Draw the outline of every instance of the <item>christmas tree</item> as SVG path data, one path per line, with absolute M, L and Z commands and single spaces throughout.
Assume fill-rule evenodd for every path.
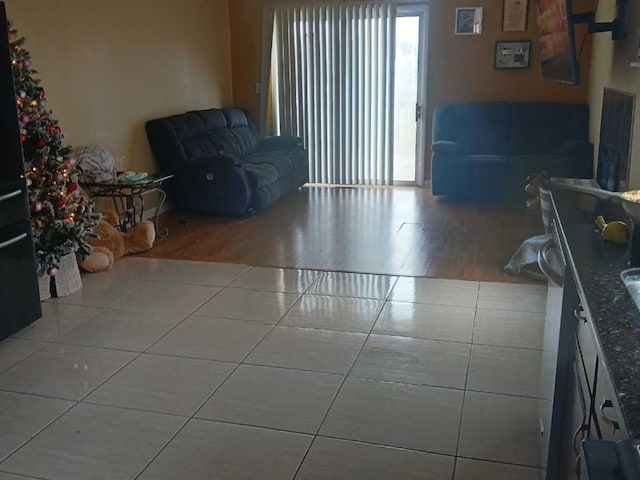
M 92 234 L 99 217 L 93 213 L 93 203 L 81 193 L 78 183 L 79 171 L 75 159 L 71 157 L 71 147 L 62 145 L 63 135 L 57 121 L 51 117 L 51 112 L 46 110 L 46 98 L 44 89 L 40 85 L 40 80 L 34 77 L 38 73 L 31 68 L 30 54 L 24 47 L 25 41 L 9 23 L 8 28 L 19 124 L 24 155 L 33 235 L 39 276 L 46 273 L 53 277 L 58 271 L 61 257 L 76 252 L 84 257 L 92 252 L 84 237 Z

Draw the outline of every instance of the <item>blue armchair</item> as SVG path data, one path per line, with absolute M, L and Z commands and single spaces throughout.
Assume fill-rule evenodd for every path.
M 593 145 L 589 143 L 589 106 L 584 104 L 570 104 L 523 102 L 484 102 L 449 105 L 438 108 L 434 111 L 432 155 L 432 187 L 434 195 L 442 195 L 457 199 L 496 202 L 518 201 L 525 198 L 523 191 L 527 175 L 545 170 L 550 176 L 581 178 L 593 178 Z

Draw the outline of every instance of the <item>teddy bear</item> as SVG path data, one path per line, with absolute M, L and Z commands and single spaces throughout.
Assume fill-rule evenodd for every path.
M 108 271 L 117 259 L 129 254 L 142 252 L 151 249 L 154 243 L 156 234 L 154 224 L 146 220 L 136 224 L 125 233 L 118 230 L 116 226 L 119 222 L 118 214 L 112 211 L 102 212 L 102 217 L 94 231 L 96 237 L 88 237 L 86 242 L 93 246 L 93 253 L 83 259 L 78 255 L 78 265 L 83 271 L 93 273 Z

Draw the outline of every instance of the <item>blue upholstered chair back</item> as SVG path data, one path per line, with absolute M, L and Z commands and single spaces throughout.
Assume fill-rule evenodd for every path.
M 449 105 L 435 109 L 433 126 L 433 142 L 444 140 L 457 143 L 460 154 L 521 155 L 555 153 L 562 144 L 570 140 L 587 142 L 589 129 L 589 107 L 585 104 L 569 104 L 526 102 L 481 102 Z

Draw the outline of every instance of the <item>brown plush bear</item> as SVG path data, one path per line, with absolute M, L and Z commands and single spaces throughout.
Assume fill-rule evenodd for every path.
M 129 254 L 141 252 L 151 249 L 155 240 L 155 229 L 153 223 L 149 221 L 143 221 L 130 228 L 126 234 L 115 228 L 119 220 L 117 214 L 112 211 L 103 212 L 103 217 L 95 229 L 96 238 L 92 237 L 87 238 L 87 242 L 93 246 L 93 253 L 84 259 L 78 256 L 78 265 L 83 271 L 94 273 L 103 272 L 112 268 L 115 260 Z

